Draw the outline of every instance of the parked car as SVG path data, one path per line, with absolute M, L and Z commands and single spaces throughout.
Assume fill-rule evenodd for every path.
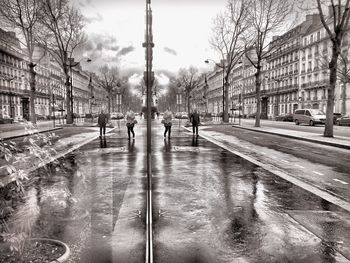
M 252 114 L 248 114 L 248 118 L 254 118 L 255 120 L 256 114 L 257 113 L 250 113 Z
M 342 114 L 340 113 L 333 113 L 333 123 L 336 124 L 336 121 L 337 119 L 342 117 Z
M 293 120 L 297 126 L 298 125 L 303 123 L 306 124 L 310 124 L 308 125 L 313 126 L 316 124 L 325 124 L 326 117 L 325 113 L 320 110 L 316 109 L 298 109 L 297 111 L 296 109 L 293 115 Z
M 187 112 L 176 112 L 174 117 L 177 119 L 188 119 L 188 115 Z
M 40 114 L 36 114 L 36 120 L 45 120 L 45 116 Z
M 119 120 L 117 119 L 123 119 L 124 118 L 124 114 L 120 112 L 112 112 L 110 116 L 112 120 L 115 119 Z
M 343 116 L 337 119 L 336 121 L 336 125 L 343 126 L 350 126 L 350 116 L 348 115 L 344 116 Z
M 285 114 L 282 114 L 275 117 L 275 120 L 278 121 L 282 121 L 287 122 L 285 121 L 293 122 L 293 114 L 289 113 Z
M 14 123 L 13 122 L 13 118 L 11 118 L 11 117 L 7 115 L 3 115 L 1 119 L 0 117 L 0 124 Z

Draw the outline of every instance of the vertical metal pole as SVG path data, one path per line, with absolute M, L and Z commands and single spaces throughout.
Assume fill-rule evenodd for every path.
M 225 109 L 225 62 L 223 62 L 223 99 L 222 103 L 223 107 L 222 112 L 222 120 L 224 123 L 225 118 L 224 117 L 225 113 L 224 115 Z
M 153 42 L 152 38 L 151 15 L 150 0 L 146 0 L 146 41 L 145 45 L 146 49 L 146 77 L 147 99 L 147 149 L 147 202 L 146 225 L 146 257 L 145 259 L 146 263 L 152 263 L 153 261 L 152 226 L 152 177 L 151 154 L 151 121 L 152 93 L 152 87 L 153 83 L 152 74 L 152 52 Z

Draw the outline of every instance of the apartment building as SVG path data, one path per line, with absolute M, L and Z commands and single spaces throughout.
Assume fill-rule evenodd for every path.
M 206 93 L 207 93 L 207 100 L 208 112 L 213 114 L 217 114 L 221 112 L 223 112 L 223 69 L 219 67 L 216 66 L 214 70 L 211 72 L 207 74 L 207 85 L 208 85 Z
M 14 32 L 8 32 L 0 28 L 0 118 L 5 117 L 9 117 L 13 118 L 22 117 L 29 120 L 29 112 L 30 90 L 29 82 L 30 76 L 28 64 L 28 58 L 25 51 L 21 49 L 20 41 L 16 36 Z M 64 115 L 66 111 L 66 93 L 65 76 L 60 65 L 49 53 L 45 53 L 42 49 L 36 47 L 33 57 L 37 62 L 34 69 L 36 73 L 35 112 L 38 118 L 47 118 L 56 115 Z M 98 77 L 94 74 L 83 70 L 78 62 L 77 67 L 72 67 L 73 107 L 73 113 L 84 114 L 99 111 L 103 105 L 107 100 L 107 93 L 100 84 Z
M 329 73 L 328 64 L 330 60 L 332 51 L 332 44 L 325 29 L 321 23 L 319 22 L 310 27 L 302 36 L 302 44 L 300 50 L 301 57 L 300 86 L 300 107 L 305 108 L 310 108 L 319 109 L 325 112 L 327 103 L 327 88 L 329 81 Z M 346 114 L 350 114 L 350 89 L 347 84 L 349 75 L 347 71 L 344 76 L 342 73 L 344 66 L 349 67 L 348 62 L 350 58 L 348 48 L 349 50 L 349 32 L 347 32 L 343 38 L 341 49 L 341 56 L 338 63 L 338 79 L 334 96 L 334 112 Z
M 269 44 L 266 58 L 262 63 L 261 90 L 261 118 L 273 118 L 279 114 L 293 113 L 296 108 L 314 108 L 325 111 L 327 102 L 327 88 L 329 81 L 329 72 L 328 65 L 331 54 L 331 43 L 327 34 L 320 21 L 319 14 L 307 15 L 304 21 L 280 36 L 275 36 Z M 256 69 L 245 58 L 241 64 L 237 64 L 231 73 L 229 84 L 230 106 L 237 109 L 241 106 L 242 111 L 245 115 L 254 114 L 256 110 L 255 73 Z M 348 63 L 350 59 L 349 53 L 350 31 L 344 35 L 342 46 L 342 57 L 339 61 L 339 67 L 338 80 L 335 92 L 335 103 L 334 112 L 339 112 L 343 114 L 350 114 L 350 88 L 348 82 L 349 74 L 344 72 L 350 67 Z M 215 89 L 216 93 L 212 92 L 208 94 L 209 107 L 209 111 L 218 112 L 222 111 L 222 103 L 217 104 L 219 100 L 219 89 Z M 207 76 L 215 75 L 215 70 Z M 329 22 L 333 17 L 328 17 Z M 346 76 L 341 74 L 342 70 Z M 214 111 L 215 107 L 220 109 Z M 220 95 L 222 99 L 222 89 Z

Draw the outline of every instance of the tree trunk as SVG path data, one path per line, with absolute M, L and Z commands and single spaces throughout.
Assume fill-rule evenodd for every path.
M 34 69 L 35 65 L 34 63 L 30 62 L 29 65 L 29 69 L 30 75 L 29 79 L 30 91 L 30 121 L 34 124 L 36 124 L 35 103 L 35 99 L 36 85 L 36 78 L 35 80 L 36 73 Z
M 70 83 L 70 77 L 68 73 L 69 72 L 65 73 L 66 77 L 66 84 L 65 82 L 66 88 L 66 112 L 67 116 L 66 123 L 68 124 L 72 124 L 73 122 L 73 117 L 71 99 L 71 91 L 72 85 Z
M 341 113 L 342 115 L 346 115 L 346 95 L 347 97 L 346 91 L 347 83 L 345 82 L 344 81 L 341 94 L 342 98 Z
M 256 110 L 255 123 L 255 127 L 260 127 L 260 117 L 261 111 L 260 106 L 261 108 L 260 93 L 261 81 L 260 76 L 261 78 L 260 66 L 257 67 L 257 72 L 255 73 L 256 87 Z
M 334 102 L 334 92 L 336 84 L 337 78 L 337 62 L 339 54 L 337 51 L 338 50 L 337 46 L 333 42 L 332 57 L 330 64 L 329 62 L 330 74 L 330 82 L 328 88 L 327 87 L 328 93 L 327 101 L 326 114 L 326 119 L 324 133 L 324 137 L 333 137 L 333 124 Z
M 109 90 L 108 95 L 108 113 L 110 116 L 111 104 L 111 93 Z
M 228 113 L 229 107 L 229 94 L 228 83 L 229 82 L 225 81 L 224 88 L 225 88 L 224 93 L 225 99 L 225 103 L 224 107 L 225 106 L 223 110 L 223 122 L 227 123 L 228 121 L 229 123 L 229 117 Z

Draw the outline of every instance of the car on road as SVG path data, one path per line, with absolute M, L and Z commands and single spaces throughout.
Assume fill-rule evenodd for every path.
M 294 121 L 296 125 L 303 124 L 310 124 L 308 125 L 313 126 L 316 124 L 325 124 L 326 118 L 326 116 L 324 112 L 320 110 L 316 109 L 296 109 L 293 115 L 293 121 Z
M 112 121 L 114 119 L 120 120 L 118 119 L 123 119 L 124 118 L 124 114 L 120 112 L 113 112 L 111 113 L 111 117 Z
M 275 120 L 278 121 L 282 121 L 287 122 L 285 121 L 292 122 L 293 122 L 293 114 L 289 113 L 285 114 L 281 114 L 275 117 Z
M 255 120 L 256 114 L 257 113 L 251 113 L 246 116 L 249 118 L 254 118 Z
M 176 112 L 174 117 L 177 119 L 188 119 L 188 115 L 187 112 Z
M 344 116 L 343 116 L 337 119 L 335 124 L 341 126 L 350 126 L 350 116 L 348 115 Z
M 342 114 L 340 113 L 333 113 L 333 124 L 336 124 L 336 121 L 337 119 L 342 117 Z

